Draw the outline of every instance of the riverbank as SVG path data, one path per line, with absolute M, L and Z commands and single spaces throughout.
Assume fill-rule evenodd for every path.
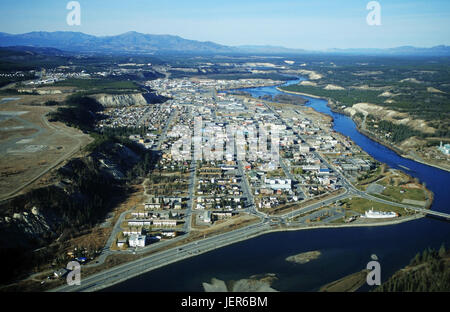
M 450 169 L 432 163 L 426 162 L 420 159 L 416 158 L 404 153 L 405 152 L 391 145 L 391 144 L 377 138 L 370 132 L 361 128 L 361 124 L 356 120 L 352 116 L 346 112 L 337 109 L 331 106 L 328 101 L 328 105 L 333 112 L 345 115 L 352 119 L 356 126 L 356 130 L 362 134 L 368 137 L 372 140 L 388 148 L 397 154 L 398 156 L 412 160 L 420 163 L 426 165 L 445 171 L 450 172 Z
M 349 115 L 346 114 L 340 111 L 335 110 L 330 106 L 329 106 L 332 111 L 338 113 L 346 115 L 350 117 L 355 123 L 357 131 L 364 135 L 368 137 L 372 140 L 388 148 L 397 154 L 398 156 L 412 160 L 420 163 L 426 165 L 442 170 L 449 172 L 450 172 L 450 169 L 431 163 L 420 160 L 409 155 L 404 153 L 405 152 L 400 149 L 399 149 L 384 141 L 379 139 L 373 135 L 373 134 L 368 131 L 362 129 L 359 123 Z
M 232 241 L 220 242 L 216 243 L 213 247 L 203 249 L 197 253 L 193 254 L 186 254 L 176 259 L 169 259 L 163 263 L 150 268 L 144 268 L 138 273 L 129 274 L 114 281 L 108 279 L 108 283 L 102 284 L 98 284 L 88 290 L 91 291 L 98 291 L 107 288 L 143 274 L 180 261 L 210 252 L 214 250 L 264 235 L 276 232 L 296 231 L 320 229 L 329 228 L 329 229 L 354 227 L 361 227 L 384 226 L 393 225 L 415 220 L 425 216 L 421 214 L 416 214 L 416 215 L 399 219 L 373 223 L 371 224 L 353 224 L 331 225 L 312 225 L 299 227 L 264 229 L 253 234 L 246 236 L 244 235 Z M 112 270 L 116 270 L 123 266 L 128 266 L 136 261 L 136 267 L 139 267 L 139 262 L 146 258 L 143 258 L 138 260 L 125 263 L 116 267 L 112 268 Z M 104 274 L 108 272 L 104 271 L 97 274 Z M 56 289 L 52 291 L 59 291 Z
M 438 223 L 426 218 L 429 220 L 418 221 L 406 226 L 390 227 L 385 229 L 375 230 L 376 229 L 356 231 L 358 230 L 344 231 L 330 231 L 324 235 L 325 231 L 315 231 L 309 235 L 299 235 L 293 234 L 286 235 L 287 239 L 285 241 L 287 246 L 291 247 L 292 241 L 301 242 L 303 250 L 311 250 L 321 248 L 324 242 L 333 242 L 326 247 L 333 248 L 337 246 L 342 249 L 345 244 L 347 236 L 349 242 L 346 247 L 359 250 L 353 254 L 360 256 L 367 252 L 366 247 L 370 241 L 370 253 L 374 249 L 385 250 L 389 251 L 389 248 L 393 251 L 398 252 L 400 257 L 408 251 L 405 245 L 417 244 L 420 239 L 425 237 L 427 238 L 437 232 L 437 228 L 441 227 L 448 231 L 447 225 L 442 222 Z M 215 243 L 200 252 L 199 254 L 207 253 L 215 249 L 221 248 L 225 246 L 234 244 L 273 232 L 284 232 L 288 231 L 297 232 L 307 229 L 332 228 L 337 228 L 352 227 L 357 228 L 383 226 L 394 224 L 405 223 L 418 219 L 423 218 L 423 215 L 417 215 L 397 220 L 392 220 L 385 222 L 379 222 L 372 224 L 346 224 L 324 225 L 324 224 L 306 227 L 299 227 L 286 228 L 276 224 L 276 228 L 270 228 L 269 224 L 261 225 L 254 229 L 253 233 L 246 236 L 246 232 L 242 233 L 238 232 L 235 238 L 233 237 L 227 242 L 219 237 L 212 237 L 211 243 Z M 193 271 L 196 277 L 205 269 L 204 263 L 210 263 L 207 267 L 208 272 L 222 272 L 226 266 L 226 262 L 232 261 L 222 261 L 237 253 L 241 252 L 248 258 L 257 261 L 249 261 L 248 268 L 253 268 L 261 262 L 256 260 L 259 258 L 257 251 L 263 250 L 265 254 L 269 245 L 280 246 L 282 241 L 278 239 L 278 235 L 276 236 L 267 235 L 263 242 L 259 242 L 252 247 L 247 247 L 252 245 L 251 241 L 241 245 L 236 253 L 236 250 L 228 251 L 225 257 L 221 252 L 216 258 L 217 261 L 203 261 L 199 264 L 192 266 L 190 263 L 187 271 L 185 263 L 178 265 L 178 267 L 183 267 L 181 272 Z M 178 284 L 188 279 L 192 279 L 192 276 L 186 277 L 182 274 L 174 273 L 172 278 Z M 177 266 L 173 266 L 164 270 L 160 270 L 165 274 L 162 278 L 161 282 L 172 279 L 169 271 Z M 448 202 L 445 198 L 446 193 L 441 191 L 439 197 L 443 202 Z M 356 271 L 363 266 L 358 262 L 353 268 L 352 272 Z M 246 263 L 233 261 L 233 263 L 240 263 L 247 271 Z M 339 236 L 341 232 L 352 232 L 343 237 Z M 235 267 L 231 267 L 228 272 L 236 273 Z M 335 233 L 339 235 L 332 235 L 332 237 L 324 238 L 327 234 Z M 272 255 L 280 255 L 278 248 Z M 146 283 L 152 283 L 151 278 L 146 278 Z M 137 267 L 141 270 L 138 263 L 132 263 L 133 266 Z M 120 286 L 126 290 L 129 283 Z M 261 269 L 260 272 L 269 272 L 272 270 L 267 270 Z M 294 236 L 303 238 L 292 240 Z M 194 257 L 198 254 L 193 254 L 186 257 Z M 160 283 L 158 283 L 158 290 L 161 289 Z M 335 277 L 328 280 L 334 280 L 339 277 Z M 315 241 L 310 238 L 316 236 Z M 187 249 L 184 248 L 183 257 Z M 404 237 L 412 238 L 406 240 L 405 241 Z M 392 265 L 395 266 L 395 262 L 391 261 Z M 138 288 L 141 292 L 143 288 L 140 287 Z M 143 274 L 140 271 L 137 275 Z M 197 243 L 202 244 L 202 240 Z M 214 263 L 218 264 L 214 268 Z M 388 246 L 392 244 L 393 248 Z M 410 248 L 416 248 L 415 245 Z M 441 182 L 438 186 L 443 185 Z M 271 237 L 277 238 L 272 240 Z M 174 262 L 179 261 L 177 258 Z M 165 263 L 160 266 L 167 265 Z M 442 240 L 439 236 L 438 239 Z M 378 145 L 376 148 L 380 148 Z M 434 184 L 430 182 L 430 185 Z M 373 238 L 373 241 L 369 240 Z M 204 275 L 210 275 L 210 273 Z
M 406 217 L 401 217 L 394 220 L 387 221 L 383 221 L 371 223 L 364 223 L 366 224 L 359 223 L 337 224 L 333 224 L 327 225 L 323 224 L 319 225 L 309 225 L 306 227 L 289 227 L 277 229 L 272 229 L 267 231 L 267 233 L 287 231 L 298 231 L 302 230 L 321 229 L 329 228 L 332 229 L 336 228 L 359 227 L 368 227 L 383 226 L 394 225 L 419 219 L 426 217 L 422 213 L 417 213 L 413 215 Z
M 409 155 L 399 155 L 401 156 L 408 159 L 418 162 L 422 164 L 430 166 L 444 171 L 450 172 L 450 168 L 446 168 L 432 163 L 428 163 L 423 161 L 423 160 L 413 157 Z
M 276 87 L 277 90 L 284 93 L 294 94 L 296 95 L 307 96 L 313 98 L 325 100 L 329 102 L 329 99 L 314 95 L 305 93 L 291 91 L 285 90 L 279 87 Z
M 415 257 L 411 259 L 410 263 L 397 271 L 386 281 L 381 285 L 373 290 L 377 292 L 419 292 L 423 291 L 436 292 L 450 292 L 450 252 L 447 250 L 448 244 L 443 243 L 439 249 L 432 249 L 428 248 L 422 251 L 417 253 Z
M 450 172 L 450 169 L 431 163 L 427 162 L 404 153 L 405 152 L 395 147 L 390 144 L 379 139 L 369 132 L 361 129 L 360 124 L 349 114 L 343 110 L 339 110 L 330 104 L 331 99 L 318 96 L 306 93 L 285 90 L 279 87 L 276 87 L 277 90 L 284 93 L 293 94 L 297 95 L 310 97 L 327 101 L 327 105 L 333 113 L 337 113 L 348 116 L 352 119 L 356 126 L 357 131 L 364 135 L 368 137 L 372 140 L 388 148 L 394 152 L 401 157 L 413 160 L 422 164 L 430 166 L 445 171 Z
M 363 270 L 358 272 L 351 274 L 340 279 L 332 282 L 323 286 L 319 290 L 319 292 L 354 292 L 363 286 L 366 282 L 366 278 L 369 271 L 367 270 Z
M 273 87 L 278 86 L 284 81 L 274 81 L 270 82 L 257 84 L 250 86 L 242 86 L 235 88 L 226 88 L 216 89 L 216 92 L 219 93 L 234 91 L 239 91 L 242 89 L 254 88 Z

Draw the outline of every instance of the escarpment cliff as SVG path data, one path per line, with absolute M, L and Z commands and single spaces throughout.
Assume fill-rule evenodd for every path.
M 130 94 L 116 94 L 112 95 L 108 94 L 99 94 L 95 96 L 96 100 L 105 107 L 131 106 L 134 105 L 146 105 L 147 101 L 144 96 L 140 93 L 134 93 Z

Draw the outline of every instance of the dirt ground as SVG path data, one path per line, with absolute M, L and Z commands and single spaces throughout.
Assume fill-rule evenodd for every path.
M 76 129 L 68 127 L 61 123 L 49 123 L 45 116 L 49 112 L 56 109 L 55 107 L 37 106 L 49 100 L 56 100 L 60 101 L 67 95 L 57 94 L 55 95 L 18 95 L 19 100 L 0 103 L 0 177 L 0 199 L 5 199 L 20 193 L 26 189 L 52 169 L 63 164 L 65 160 L 79 153 L 83 147 L 93 140 L 89 136 Z
M 329 198 L 340 194 L 346 191 L 342 188 L 335 191 L 317 196 L 313 198 L 311 198 L 299 203 L 292 203 L 280 206 L 278 206 L 271 208 L 267 208 L 257 209 L 260 211 L 264 213 L 268 214 L 272 216 L 278 216 L 313 204 L 319 201 L 325 200 Z
M 242 226 L 243 224 L 248 225 L 252 222 L 259 220 L 260 219 L 256 217 L 248 214 L 243 214 L 236 215 L 228 219 L 216 221 L 212 226 L 196 226 L 192 228 L 191 236 L 198 235 L 196 234 L 205 235 L 217 234 L 220 233 L 225 232 L 229 229 L 235 229 Z

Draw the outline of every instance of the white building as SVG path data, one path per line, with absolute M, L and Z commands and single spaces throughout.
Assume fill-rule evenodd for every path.
M 264 182 L 266 183 L 267 187 L 268 187 L 274 190 L 279 190 L 283 189 L 286 190 L 290 190 L 291 188 L 291 180 L 289 179 L 271 179 L 265 178 Z
M 176 220 L 166 219 L 168 220 L 158 219 L 157 220 L 153 220 L 153 225 L 156 226 L 160 226 L 175 227 L 177 225 L 177 221 Z
M 305 153 L 309 153 L 310 151 L 310 147 L 304 144 L 300 144 L 299 148 L 299 152 L 304 154 Z
M 212 214 L 211 211 L 205 211 L 200 215 L 200 219 L 204 220 L 202 221 L 206 223 L 211 223 L 212 220 L 211 219 Z
M 129 227 L 138 226 L 151 226 L 152 224 L 152 220 L 148 219 L 139 219 L 135 220 L 130 220 L 128 221 L 128 225 Z
M 440 151 L 446 155 L 450 155 L 450 144 L 445 144 L 444 146 L 441 140 L 440 145 L 438 148 Z
M 130 247 L 145 247 L 146 237 L 145 235 L 131 234 L 128 241 Z

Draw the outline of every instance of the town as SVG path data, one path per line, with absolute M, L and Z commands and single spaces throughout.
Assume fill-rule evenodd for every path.
M 160 150 L 161 157 L 144 184 L 146 199 L 123 217 L 112 249 L 119 250 L 135 249 L 182 237 L 194 231 L 212 229 L 228 220 L 232 224 L 239 224 L 239 216 L 251 216 L 264 219 L 274 226 L 279 222 L 286 226 L 310 226 L 314 224 L 361 223 L 373 222 L 364 217 L 364 210 L 347 210 L 343 208 L 346 197 L 360 196 L 373 206 L 373 201 L 388 201 L 367 194 L 353 185 L 380 170 L 381 164 L 374 160 L 359 147 L 346 137 L 332 130 L 332 120 L 302 105 L 285 105 L 280 109 L 280 104 L 236 94 L 233 90 L 257 86 L 278 85 L 280 81 L 266 80 L 223 80 L 178 78 L 147 81 L 146 86 L 170 99 L 164 103 L 141 106 L 119 107 L 107 110 L 108 117 L 100 121 L 97 127 L 127 127 L 134 126 L 145 129 L 140 133 L 131 134 L 128 138 L 148 149 Z M 412 214 L 407 205 L 399 203 L 397 207 L 387 205 L 383 208 L 396 210 L 395 216 Z M 302 208 L 316 202 L 329 204 L 307 209 Z M 420 207 L 426 203 L 419 202 Z
M 176 74 L 198 70 L 211 70 L 219 64 L 200 64 L 199 69 L 147 63 L 117 63 L 92 69 L 88 66 L 58 67 L 38 71 L 10 73 L 25 81 L 17 83 L 15 96 L 26 97 L 34 106 L 38 97 L 46 98 L 42 105 L 48 110 L 64 110 L 63 105 L 75 105 L 70 100 L 85 102 L 99 110 L 91 124 L 80 127 L 81 133 L 66 139 L 92 135 L 94 139 L 86 140 L 86 161 L 112 184 L 126 186 L 133 191 L 126 194 L 124 203 L 114 207 L 97 220 L 95 227 L 102 235 L 88 234 L 77 243 L 67 246 L 41 282 L 41 286 L 61 285 L 70 270 L 60 266 L 65 261 L 78 261 L 86 272 L 95 272 L 122 257 L 130 257 L 118 278 L 106 277 L 114 281 L 139 275 L 146 271 L 240 241 L 275 231 L 291 231 L 315 228 L 382 225 L 404 222 L 432 214 L 443 218 L 447 216 L 429 210 L 433 197 L 423 184 L 397 169 L 390 168 L 376 160 L 348 137 L 334 130 L 334 119 L 310 107 L 308 98 L 284 94 L 278 87 L 302 77 L 302 85 L 321 79 L 320 75 L 293 61 L 283 60 L 280 65 L 265 62 L 221 63 L 222 68 L 273 76 L 270 78 L 241 78 L 235 73 L 226 79 Z M 77 164 L 69 161 L 58 169 L 57 190 L 78 197 L 74 184 L 84 180 L 74 177 Z M 110 283 L 93 273 L 85 287 L 90 290 L 101 289 Z M 254 96 L 251 90 L 275 90 L 284 96 Z M 66 126 L 83 124 L 70 118 L 77 113 L 67 115 Z M 146 266 L 132 267 L 141 256 L 145 259 Z M 30 214 L 41 216 L 41 208 L 34 206 Z M 445 153 L 447 145 L 435 146 L 436 152 Z M 56 120 L 50 114 L 45 117 L 53 126 Z M 13 214 L 14 219 L 27 218 L 25 214 Z M 19 97 L 11 97 L 4 103 L 14 103 Z M 139 167 L 139 172 L 132 172 L 132 167 Z M 41 149 L 45 155 L 46 150 L 43 144 Z
M 253 308 L 277 309 L 290 304 L 276 292 L 444 292 L 450 290 L 449 212 L 450 150 L 450 53 L 449 1 L 330 1 L 122 1 L 3 1 L 0 37 L 0 292 L 105 292 L 113 294 L 113 300 L 97 300 L 103 310 L 106 304 L 136 306 L 136 302 L 114 292 L 145 292 L 145 306 L 163 305 L 166 310 Z M 299 305 L 298 295 L 291 296 L 294 307 Z M 162 292 L 175 292 L 175 296 L 163 296 Z M 15 307 L 26 300 L 13 300 Z

